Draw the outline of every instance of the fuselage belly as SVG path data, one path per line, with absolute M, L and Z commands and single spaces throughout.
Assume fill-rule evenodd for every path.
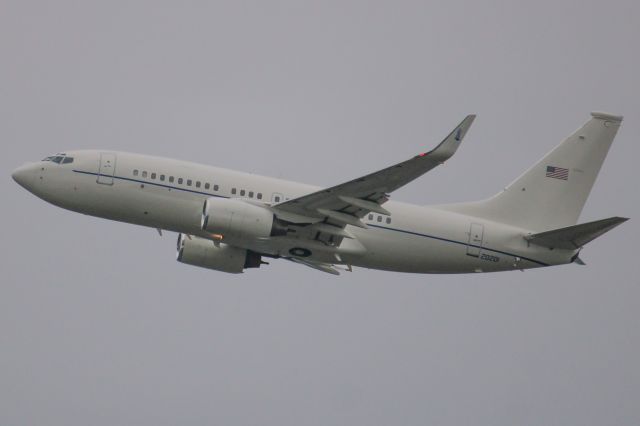
M 107 219 L 208 238 L 212 237 L 201 229 L 201 212 L 204 201 L 210 197 L 241 198 L 238 193 L 252 194 L 253 202 L 273 202 L 282 196 L 282 201 L 316 191 L 317 187 L 174 160 L 119 152 L 114 154 L 113 170 L 106 176 L 100 173 L 100 151 L 78 151 L 73 153 L 76 159 L 72 165 L 43 164 L 36 173 L 32 192 L 55 205 L 78 212 Z M 289 256 L 290 249 L 310 247 L 308 260 L 394 271 L 420 273 L 456 273 L 501 271 L 530 268 L 570 262 L 573 252 L 529 247 L 521 236 L 527 231 L 476 218 L 438 209 L 390 201 L 384 204 L 391 214 L 388 218 L 374 213 L 363 218 L 369 229 L 347 226 L 357 242 L 345 239 L 339 247 L 332 247 L 321 243 L 313 244 L 290 235 L 274 237 L 267 241 L 242 240 L 234 243 L 241 247 L 274 256 Z M 471 235 L 480 228 L 483 235 Z M 204 190 L 204 181 L 210 187 Z M 254 199 L 259 193 L 262 200 Z

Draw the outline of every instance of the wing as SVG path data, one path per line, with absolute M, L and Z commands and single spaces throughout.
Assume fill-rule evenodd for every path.
M 291 261 L 320 271 L 334 275 L 340 275 L 338 268 L 333 264 L 318 262 L 311 261 L 306 259 L 302 259 L 298 257 L 288 257 L 284 258 Z M 347 269 L 342 269 L 350 272 L 352 271 L 351 266 L 348 266 Z
M 456 151 L 475 118 L 475 115 L 468 115 L 441 143 L 432 150 L 418 155 L 410 159 L 351 181 L 277 204 L 272 208 L 284 218 L 293 218 L 291 222 L 304 222 L 304 218 L 312 218 L 313 228 L 317 228 L 316 239 L 322 234 L 327 234 L 335 239 L 352 238 L 344 226 L 349 225 L 365 228 L 367 227 L 360 219 L 371 212 L 387 215 L 391 214 L 381 206 L 388 200 L 391 192 L 405 185 L 449 159 Z

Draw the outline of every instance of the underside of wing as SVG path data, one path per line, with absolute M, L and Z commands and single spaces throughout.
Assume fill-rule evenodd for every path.
M 340 275 L 339 268 L 332 264 L 317 262 L 312 261 L 295 257 L 289 257 L 285 259 L 320 271 L 334 275 Z M 352 270 L 349 265 L 346 269 L 340 268 L 342 270 L 351 272 Z

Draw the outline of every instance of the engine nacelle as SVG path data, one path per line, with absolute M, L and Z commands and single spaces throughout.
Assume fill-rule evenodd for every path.
M 286 234 L 286 226 L 267 208 L 236 199 L 228 199 L 213 197 L 204 201 L 201 223 L 201 229 L 211 234 L 215 234 L 221 239 L 238 239 L 266 237 Z
M 179 234 L 177 248 L 177 261 L 187 264 L 230 273 L 242 273 L 245 268 L 257 268 L 263 263 L 259 254 L 222 243 L 214 243 L 213 241 L 193 236 L 187 236 L 184 234 Z

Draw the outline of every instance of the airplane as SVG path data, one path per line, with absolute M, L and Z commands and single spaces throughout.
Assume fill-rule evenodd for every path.
M 585 245 L 628 219 L 616 217 L 578 224 L 578 219 L 623 117 L 601 112 L 593 112 L 585 124 L 495 196 L 485 200 L 432 206 L 421 206 L 390 200 L 390 193 L 452 158 L 476 117 L 470 114 L 435 148 L 389 167 L 332 187 L 325 188 L 172 159 L 108 150 L 76 150 L 49 156 L 38 162 L 26 164 L 13 171 L 12 176 L 17 183 L 38 197 L 56 206 L 97 217 L 134 224 L 178 233 L 177 260 L 186 264 L 229 273 L 239 273 L 268 264 L 264 259 L 283 259 L 335 275 L 354 266 L 372 269 L 412 273 L 473 273 L 520 270 L 573 263 L 584 264 L 578 255 Z

